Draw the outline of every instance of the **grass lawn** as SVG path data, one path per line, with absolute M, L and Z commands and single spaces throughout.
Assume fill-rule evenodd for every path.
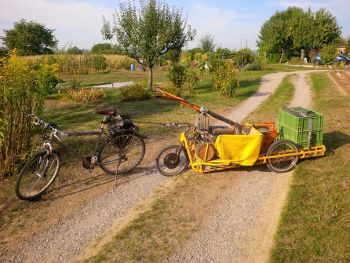
M 178 103 L 154 98 L 142 101 L 126 102 L 121 102 L 119 98 L 120 91 L 117 88 L 112 90 L 106 90 L 108 96 L 101 101 L 90 103 L 79 103 L 72 101 L 66 100 L 60 96 L 53 96 L 51 99 L 47 100 L 45 117 L 48 121 L 57 123 L 61 129 L 68 130 L 97 129 L 101 116 L 93 114 L 94 109 L 105 106 L 112 105 L 116 105 L 121 113 L 130 114 L 135 121 L 164 122 L 188 122 L 193 123 L 195 114 L 193 110 L 184 107 L 180 107 Z M 194 90 L 192 95 L 188 95 L 185 90 L 184 95 L 190 102 L 205 106 L 213 111 L 226 109 L 235 105 L 241 101 L 246 99 L 257 91 L 261 77 L 271 71 L 244 71 L 240 73 L 240 86 L 237 90 L 237 96 L 234 98 L 225 98 L 221 96 L 219 91 L 213 90 L 208 74 L 204 78 Z M 140 124 L 141 132 L 147 135 L 158 136 L 169 130 L 169 128 L 159 128 L 159 126 L 155 126 Z M 164 72 L 155 73 L 160 77 Z M 132 79 L 124 79 L 129 81 Z
M 323 158 L 302 161 L 298 166 L 292 182 L 287 202 L 285 206 L 275 240 L 275 246 L 271 252 L 270 262 L 350 262 L 350 164 L 349 160 L 350 150 L 349 144 L 350 140 L 350 101 L 348 96 L 341 96 L 325 73 L 315 73 L 311 77 L 314 94 L 314 108 L 323 113 L 325 118 L 324 143 L 327 148 L 327 156 Z
M 138 81 L 147 81 L 149 75 L 148 71 L 136 71 L 120 70 L 120 71 L 104 73 L 97 74 L 75 75 L 77 74 L 60 73 L 59 78 L 66 82 L 70 82 L 75 81 L 79 82 L 79 86 L 84 86 L 82 87 L 88 86 L 115 82 Z M 167 71 L 163 71 L 155 70 L 154 73 L 154 82 L 165 82 L 166 80 Z

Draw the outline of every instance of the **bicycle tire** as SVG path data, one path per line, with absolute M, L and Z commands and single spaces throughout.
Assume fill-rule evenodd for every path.
M 109 139 L 104 142 L 100 148 L 98 156 L 98 162 L 100 166 L 103 171 L 110 175 L 114 175 L 125 174 L 129 172 L 135 168 L 140 164 L 144 157 L 145 153 L 145 144 L 143 139 L 141 135 L 135 132 L 131 133 L 126 133 L 120 134 L 116 136 L 111 140 Z M 131 159 L 129 158 L 132 157 L 131 162 L 127 162 Z M 117 165 L 109 165 L 114 163 Z
M 179 145 L 168 145 L 161 150 L 156 159 L 156 166 L 158 171 L 163 175 L 168 177 L 177 175 L 183 172 L 188 165 L 189 164 L 186 152 L 184 148 L 183 148 Z M 177 158 L 178 150 L 180 150 L 179 157 L 181 158 Z
M 47 153 L 47 151 L 40 151 L 27 161 L 21 170 L 17 179 L 16 184 L 16 194 L 19 199 L 29 201 L 33 201 L 39 197 L 51 186 L 58 174 L 60 169 L 61 163 L 60 157 L 58 153 L 54 151 L 50 154 Z M 50 176 L 48 176 L 49 166 L 49 161 L 52 157 L 54 161 L 56 161 L 53 174 Z M 31 181 L 31 178 L 33 178 L 35 182 L 30 188 L 28 194 L 26 188 L 27 181 Z M 39 180 L 43 180 L 44 184 L 40 184 L 37 191 L 33 191 L 33 187 L 37 186 Z M 53 167 L 51 163 L 49 167 Z M 30 169 L 34 168 L 34 170 Z
M 268 159 L 266 164 L 270 171 L 281 173 L 287 172 L 295 168 L 297 163 L 299 159 L 299 155 L 294 156 L 275 158 Z M 296 145 L 291 141 L 287 140 L 281 140 L 275 142 L 271 144 L 267 152 L 267 156 L 273 156 L 278 154 L 289 153 L 297 153 L 298 149 Z

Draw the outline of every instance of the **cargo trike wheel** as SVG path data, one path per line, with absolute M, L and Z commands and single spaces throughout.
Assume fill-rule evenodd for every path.
M 287 172 L 295 168 L 296 165 L 298 161 L 299 157 L 298 155 L 293 155 L 291 156 L 287 154 L 290 154 L 297 153 L 298 149 L 295 144 L 291 141 L 287 140 L 280 140 L 282 141 L 277 141 L 272 144 L 269 148 L 267 152 L 267 157 L 280 156 L 280 157 L 273 158 L 269 158 L 267 161 L 267 167 L 272 171 L 280 173 Z
M 158 170 L 162 175 L 167 176 L 172 176 L 177 175 L 184 171 L 184 170 L 188 165 L 188 161 L 186 153 L 184 148 L 179 145 L 169 145 L 162 149 L 156 159 L 156 166 Z

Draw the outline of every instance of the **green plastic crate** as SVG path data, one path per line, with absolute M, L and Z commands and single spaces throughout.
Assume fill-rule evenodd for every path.
M 309 125 L 311 125 L 311 131 L 310 146 L 318 146 L 322 145 L 323 137 L 323 126 L 324 122 L 323 118 L 323 114 L 319 113 L 318 112 L 300 107 L 296 107 L 294 108 L 283 108 L 279 110 L 278 121 L 278 139 L 280 140 L 287 139 L 292 141 L 300 147 L 308 147 L 309 131 Z
M 286 127 L 280 127 L 279 129 L 278 136 L 279 140 L 283 140 L 285 139 L 293 141 L 296 145 L 303 148 L 307 148 L 308 146 L 309 131 L 303 131 L 301 132 L 290 129 Z M 312 131 L 311 134 L 310 146 L 321 146 L 323 143 L 323 131 Z
M 322 114 L 312 110 L 303 108 L 301 107 L 297 107 L 293 108 L 282 108 L 279 110 L 278 119 L 278 125 L 299 131 L 304 131 L 309 130 L 309 118 L 313 119 L 312 120 L 312 130 L 315 131 L 319 131 L 323 130 L 324 119 Z M 301 114 L 308 115 L 308 117 L 306 117 L 296 114 Z

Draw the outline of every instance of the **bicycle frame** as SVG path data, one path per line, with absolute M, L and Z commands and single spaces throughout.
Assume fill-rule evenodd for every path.
M 101 142 L 101 138 L 104 133 L 107 137 L 105 138 L 110 138 L 104 130 L 99 130 L 101 131 L 90 131 L 74 132 L 70 132 L 64 133 L 64 136 L 68 137 L 72 137 L 93 136 L 98 136 L 97 140 L 94 147 L 93 154 L 91 154 L 95 156 L 98 152 L 98 148 Z M 59 138 L 55 137 L 51 137 L 44 142 L 43 147 L 46 151 L 51 152 L 53 148 L 51 143 L 55 143 L 63 148 L 68 151 L 74 154 L 74 155 L 78 155 L 82 160 L 85 156 L 77 151 L 72 147 L 69 146 L 61 141 L 60 136 Z
M 110 140 L 114 143 L 110 135 L 106 133 L 105 128 L 106 130 L 107 124 L 105 123 L 106 119 L 106 116 L 101 123 L 100 127 L 98 131 L 87 131 L 69 132 L 65 132 L 60 130 L 56 128 L 52 128 L 49 124 L 44 122 L 34 115 L 32 115 L 36 121 L 34 124 L 39 125 L 43 125 L 44 129 L 48 127 L 51 129 L 49 138 L 44 141 L 43 146 L 43 150 L 47 151 L 48 155 L 52 153 L 53 149 L 52 143 L 55 143 L 75 155 L 79 156 L 79 159 L 84 159 L 86 156 L 78 152 L 73 148 L 65 144 L 61 141 L 61 137 L 70 137 L 93 136 L 98 136 L 93 152 L 91 156 L 95 157 L 97 162 L 96 157 L 98 153 L 98 149 L 101 143 L 101 138 L 104 134 L 106 138 Z

